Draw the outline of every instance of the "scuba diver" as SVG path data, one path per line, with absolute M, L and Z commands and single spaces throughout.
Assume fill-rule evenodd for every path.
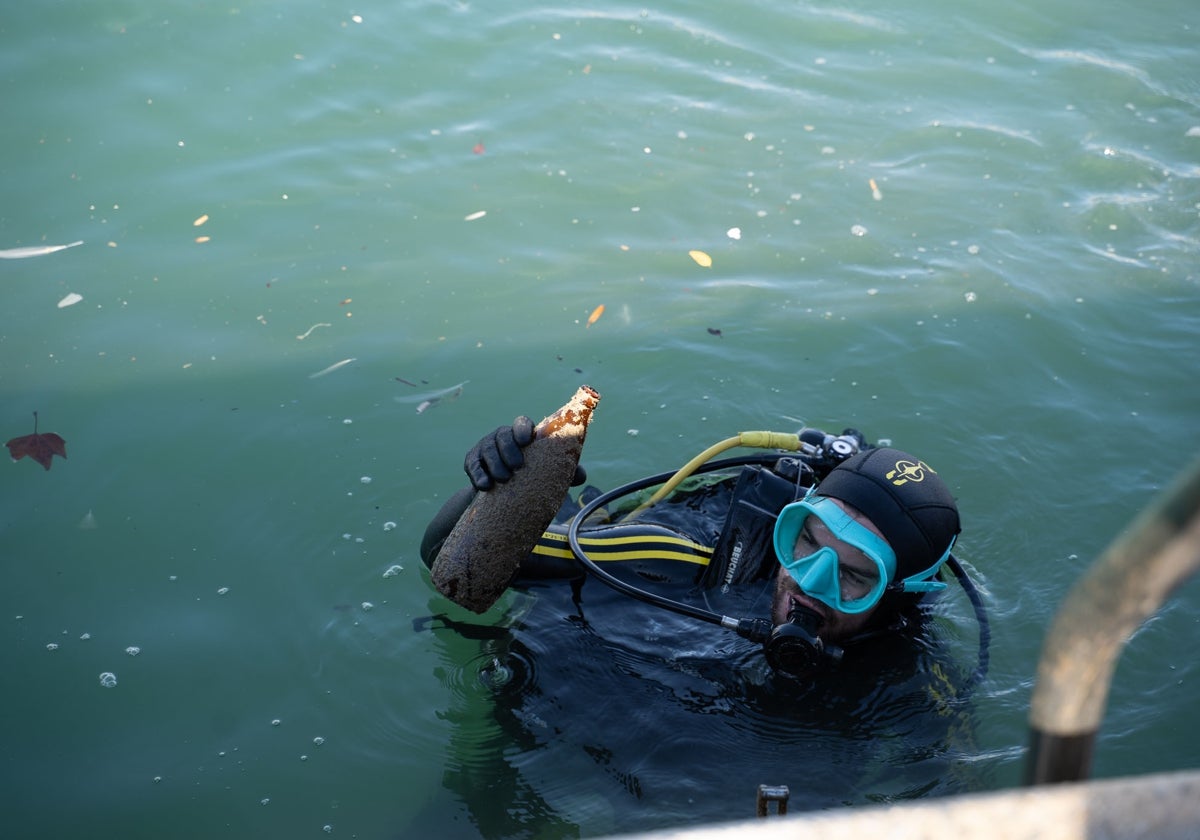
M 605 495 L 588 486 L 581 495 L 582 510 L 568 499 L 556 520 L 519 569 L 512 585 L 555 578 L 580 578 L 586 569 L 616 588 L 643 600 L 711 620 L 711 615 L 646 591 L 638 585 L 685 584 L 709 591 L 761 580 L 774 580 L 769 626 L 761 619 L 725 624 L 747 638 L 764 642 L 766 658 L 777 672 L 797 677 L 840 660 L 845 652 L 882 635 L 911 632 L 920 624 L 920 606 L 926 595 L 946 588 L 940 574 L 948 562 L 980 609 L 973 587 L 950 553 L 961 530 L 957 505 L 944 480 L 925 462 L 898 449 L 873 447 L 853 428 L 835 436 L 808 428 L 800 434 L 801 450 L 795 457 L 780 453 L 740 460 L 738 472 L 681 495 L 680 499 L 616 518 L 603 505 L 639 487 L 663 483 L 658 476 Z M 508 480 L 524 464 L 523 448 L 533 441 L 533 421 L 525 416 L 484 436 L 466 455 L 464 469 L 472 485 L 453 495 L 429 524 L 420 549 L 427 567 L 474 496 Z M 581 466 L 573 483 L 582 484 L 587 475 Z M 723 460 L 716 468 L 738 466 Z
M 927 463 L 895 448 L 872 446 L 854 429 L 835 435 L 807 428 L 793 437 L 795 446 L 718 459 L 700 456 L 679 472 L 654 475 L 603 493 L 588 485 L 582 466 L 574 474 L 579 499 L 568 498 L 511 580 L 509 596 L 478 622 L 442 612 L 415 620 L 414 628 L 445 633 L 443 678 L 454 701 L 441 715 L 452 724 L 451 758 L 442 782 L 465 806 L 484 837 L 529 836 L 533 827 L 563 836 L 643 831 L 752 815 L 755 785 L 790 787 L 789 812 L 912 799 L 981 789 L 986 770 L 976 758 L 970 696 L 986 672 L 989 633 L 981 599 L 951 551 L 961 530 L 957 505 L 944 480 Z M 476 494 L 489 492 L 523 467 L 534 426 L 528 417 L 484 435 L 463 461 L 470 484 L 452 495 L 427 526 L 419 553 L 428 567 Z M 949 624 L 937 607 L 947 570 L 959 580 L 980 622 L 978 667 L 962 666 L 942 631 Z M 471 702 L 476 691 L 488 694 L 492 703 Z M 480 649 L 464 656 L 469 641 Z

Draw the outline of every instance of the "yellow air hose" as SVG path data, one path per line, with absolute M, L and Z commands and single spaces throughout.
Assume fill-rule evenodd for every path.
M 766 431 L 743 431 L 734 436 L 721 441 L 711 446 L 696 456 L 681 468 L 655 493 L 631 512 L 627 518 L 632 518 L 663 499 L 699 467 L 717 455 L 729 449 L 740 447 L 797 451 L 801 449 L 802 444 L 798 434 Z

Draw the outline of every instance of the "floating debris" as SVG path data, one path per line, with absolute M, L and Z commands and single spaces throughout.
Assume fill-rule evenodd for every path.
M 738 227 L 732 227 L 726 231 L 727 237 L 734 240 L 740 240 L 742 235 L 742 230 Z
M 332 327 L 331 323 L 317 323 L 309 327 L 307 331 L 302 334 L 296 336 L 297 340 L 304 340 L 311 335 L 314 330 L 320 327 Z
M 313 379 L 322 377 L 343 367 L 357 360 L 355 359 L 357 358 L 351 357 L 335 363 L 317 372 L 310 374 L 308 378 Z
M 874 179 L 872 177 L 869 181 L 869 185 L 872 192 L 872 196 L 875 201 L 882 201 L 883 196 Z
M 689 255 L 696 263 L 702 267 L 711 267 L 713 263 L 712 257 L 705 252 L 700 250 L 689 250 Z
M 482 218 L 486 216 L 487 211 L 481 210 L 470 214 L 465 217 L 463 221 L 474 221 Z
M 722 330 L 718 328 L 708 327 L 707 332 L 711 335 L 719 337 L 723 337 Z
M 62 245 L 52 245 L 21 247 L 9 249 L 0 249 L 0 259 L 22 259 L 45 255 L 71 248 L 84 244 L 81 240 Z
M 77 293 L 72 292 L 63 297 L 57 304 L 57 308 L 66 308 L 82 301 L 83 297 Z
M 395 397 L 396 401 L 402 403 L 417 402 L 416 412 L 420 414 L 443 401 L 450 401 L 455 399 L 463 393 L 464 386 L 470 381 L 466 380 L 449 388 L 434 392 L 428 392 L 410 397 Z

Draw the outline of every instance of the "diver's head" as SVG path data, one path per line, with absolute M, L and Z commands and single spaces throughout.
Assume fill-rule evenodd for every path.
M 874 625 L 881 616 L 897 612 L 903 604 L 945 586 L 934 578 L 948 556 L 960 528 L 957 508 L 946 484 L 927 464 L 897 449 L 877 448 L 860 453 L 841 463 L 806 497 L 783 508 L 774 529 L 774 546 L 780 565 L 772 618 L 777 625 L 786 622 L 797 607 L 813 611 L 822 618 L 818 632 L 827 641 L 846 640 Z

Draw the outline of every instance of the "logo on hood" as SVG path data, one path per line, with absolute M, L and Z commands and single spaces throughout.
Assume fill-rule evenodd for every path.
M 902 459 L 896 462 L 893 469 L 885 473 L 885 478 L 897 487 L 902 486 L 910 482 L 918 483 L 924 480 L 927 474 L 936 475 L 936 471 L 922 461 L 914 461 Z

